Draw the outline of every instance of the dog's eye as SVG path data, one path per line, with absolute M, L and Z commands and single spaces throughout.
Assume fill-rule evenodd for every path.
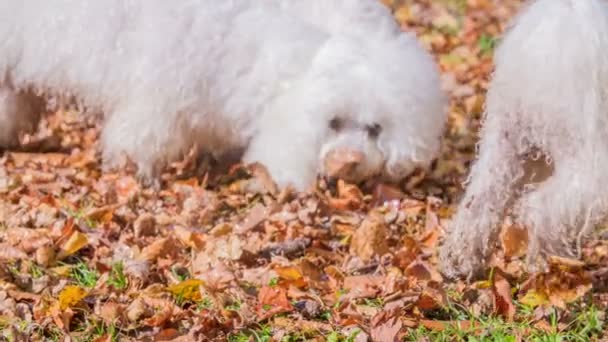
M 332 130 L 337 131 L 341 130 L 343 126 L 343 123 L 341 119 L 339 118 L 334 118 L 330 121 L 329 125 Z
M 375 123 L 370 125 L 369 125 L 366 127 L 368 134 L 371 138 L 377 138 L 380 134 L 382 130 L 382 128 L 379 124 Z

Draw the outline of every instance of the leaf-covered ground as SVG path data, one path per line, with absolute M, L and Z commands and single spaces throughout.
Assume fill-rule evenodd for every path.
M 168 169 L 160 191 L 142 187 L 127 168 L 117 173 L 101 172 L 97 141 L 99 127 L 93 119 L 68 111 L 49 114 L 35 136 L 23 136 L 24 148 L 2 154 L 0 165 L 0 341 L 115 341 L 119 340 L 174 341 L 378 341 L 413 340 L 521 341 L 602 340 L 605 323 L 608 243 L 599 236 L 584 247 L 583 262 L 553 258 L 549 273 L 526 275 L 521 260 L 526 234 L 513 226 L 504 232 L 494 266 L 485 280 L 472 283 L 446 281 L 436 270 L 436 251 L 461 190 L 460 184 L 471 162 L 495 42 L 521 1 L 479 0 L 436 0 L 386 1 L 406 30 L 414 30 L 437 58 L 452 100 L 444 153 L 431 172 L 416 174 L 399 186 L 378 185 L 320 184 L 316 194 L 278 193 L 262 167 L 209 167 L 205 160 L 196 163 L 192 155 Z

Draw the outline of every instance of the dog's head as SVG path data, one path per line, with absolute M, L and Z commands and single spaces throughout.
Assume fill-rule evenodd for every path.
M 377 176 L 390 181 L 401 180 L 417 168 L 427 166 L 437 155 L 446 118 L 445 107 L 445 97 L 440 88 L 438 70 L 430 56 L 421 48 L 413 37 L 403 34 L 395 36 L 371 37 L 369 41 L 350 39 L 335 39 L 317 56 L 316 63 L 321 66 L 317 84 L 324 84 L 323 100 L 317 102 L 321 104 L 314 116 L 324 134 L 320 142 L 319 171 L 323 176 L 357 182 Z

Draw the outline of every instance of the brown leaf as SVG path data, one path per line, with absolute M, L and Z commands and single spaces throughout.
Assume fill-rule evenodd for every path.
M 548 261 L 551 265 L 559 267 L 561 269 L 577 269 L 581 268 L 585 266 L 585 263 L 579 260 L 570 258 L 553 255 L 552 255 L 548 257 Z
M 350 253 L 359 256 L 362 260 L 367 261 L 376 256 L 381 256 L 388 252 L 389 250 L 387 243 L 388 235 L 388 228 L 385 223 L 383 217 L 379 215 L 369 215 L 362 223 L 353 236 L 350 246 Z
M 48 236 L 49 232 L 47 229 L 34 229 L 18 227 L 13 227 L 8 229 L 4 232 L 5 236 L 5 241 L 14 246 L 17 246 L 22 249 L 27 253 L 35 251 L 37 243 L 35 242 L 42 240 L 41 246 L 51 241 Z
M 358 276 L 351 276 L 344 278 L 343 288 L 348 291 L 347 297 L 350 299 L 363 298 L 369 298 L 376 297 L 380 292 L 381 288 L 385 281 L 385 277 L 379 276 L 363 275 Z
M 45 164 L 47 165 L 58 166 L 62 165 L 68 157 L 70 156 L 66 154 L 52 153 L 21 153 L 11 152 L 10 156 L 16 167 L 23 167 L 27 165 L 25 164 L 32 163 Z
M 133 224 L 134 233 L 136 237 L 151 236 L 156 233 L 156 218 L 151 214 L 147 213 L 141 215 L 137 218 Z
M 341 180 L 339 180 L 337 184 L 338 196 L 337 198 L 330 198 L 328 203 L 331 208 L 335 210 L 341 211 L 348 210 L 356 210 L 360 208 L 363 203 L 363 195 L 361 191 L 358 187 L 354 185 L 348 184 Z
M 293 310 L 293 308 L 287 297 L 286 289 L 278 287 L 263 286 L 258 293 L 258 303 L 256 311 L 259 319 L 262 320 L 280 313 L 289 312 Z
M 271 194 L 275 194 L 278 192 L 278 188 L 267 169 L 261 164 L 258 163 L 254 163 L 248 166 L 252 174 L 252 179 L 250 179 L 247 185 L 247 191 L 252 193 Z
M 5 243 L 0 243 L 0 260 L 7 261 L 12 261 L 22 259 L 27 259 L 28 255 L 21 250 L 9 245 Z
M 155 341 L 171 341 L 177 338 L 181 335 L 179 331 L 175 329 L 171 328 L 167 329 L 165 329 L 160 331 L 154 338 Z
M 146 315 L 147 315 L 148 310 L 144 301 L 142 298 L 137 298 L 127 307 L 126 311 L 126 315 L 128 319 L 132 322 L 136 322 L 140 320 L 140 318 Z
M 507 321 L 512 321 L 516 313 L 516 309 L 512 299 L 511 287 L 507 280 L 501 276 L 495 273 L 492 284 L 492 288 L 494 297 L 494 308 L 495 312 L 501 315 L 507 319 Z
M 147 326 L 156 327 L 163 326 L 166 322 L 170 320 L 174 313 L 174 304 L 171 302 L 165 299 L 146 297 L 144 297 L 144 302 L 149 310 L 153 313 L 152 316 L 143 320 L 143 324 Z
M 292 285 L 298 288 L 302 288 L 306 287 L 307 283 L 304 278 L 299 268 L 293 267 L 275 267 L 274 270 L 278 275 L 282 281 L 281 285 L 286 287 Z
M 527 229 L 514 225 L 510 225 L 503 228 L 500 237 L 505 256 L 508 258 L 521 257 L 525 255 L 527 251 L 528 241 L 528 236 Z
M 382 183 L 378 183 L 374 188 L 372 196 L 372 206 L 379 206 L 383 205 L 388 202 L 399 201 L 405 197 L 405 194 L 401 190 L 396 187 Z
M 425 262 L 423 261 L 415 261 L 408 266 L 405 271 L 406 274 L 411 277 L 414 277 L 419 280 L 428 281 L 442 282 L 443 279 L 439 272 Z
M 126 203 L 131 199 L 140 191 L 139 187 L 139 183 L 131 176 L 125 176 L 115 181 L 115 189 L 118 199 L 118 203 Z
M 427 229 L 423 236 L 421 237 L 420 241 L 421 245 L 427 248 L 436 248 L 440 239 L 441 234 L 439 229 L 439 225 L 438 224 L 433 227 L 434 228 Z
M 430 287 L 426 287 L 420 295 L 416 305 L 420 310 L 432 310 L 444 307 L 447 305 L 447 297 L 444 290 Z
M 32 294 L 32 293 L 15 290 L 9 290 L 7 291 L 10 297 L 18 301 L 23 301 L 23 300 L 36 302 L 40 300 L 40 295 Z
M 417 241 L 411 237 L 405 236 L 403 239 L 403 246 L 395 255 L 393 259 L 393 264 L 398 267 L 402 269 L 406 269 L 409 265 L 417 259 L 417 257 L 421 251 L 419 245 Z
M 257 203 L 251 208 L 249 212 L 241 224 L 238 225 L 236 231 L 240 234 L 244 233 L 256 227 L 261 223 L 267 218 L 269 214 L 269 210 L 262 203 Z
M 89 243 L 88 238 L 86 235 L 78 231 L 74 231 L 67 241 L 62 245 L 58 254 L 57 257 L 58 260 L 61 260 L 75 253 L 84 247 Z
M 431 330 L 440 332 L 450 328 L 451 327 L 456 327 L 460 330 L 467 331 L 476 325 L 470 321 L 447 321 L 425 320 L 421 320 L 419 324 L 426 328 Z
M 101 304 L 98 314 L 105 322 L 110 324 L 116 322 L 122 314 L 125 306 L 112 301 Z
M 177 238 L 185 245 L 192 248 L 196 251 L 199 251 L 203 249 L 205 245 L 205 239 L 204 234 L 194 229 L 188 229 L 181 226 L 176 226 L 174 231 Z
M 85 217 L 89 219 L 103 224 L 111 221 L 113 217 L 114 212 L 118 207 L 118 205 L 109 205 L 101 207 L 95 208 L 89 210 L 85 213 Z
M 174 247 L 171 242 L 172 242 L 170 238 L 162 238 L 155 241 L 151 244 L 143 248 L 143 249 L 137 259 L 145 261 L 154 261 L 158 258 L 165 255 L 169 252 L 170 248 Z
M 398 335 L 404 323 L 397 317 L 393 317 L 379 324 L 371 329 L 371 337 L 373 341 L 388 341 L 386 342 L 398 341 Z

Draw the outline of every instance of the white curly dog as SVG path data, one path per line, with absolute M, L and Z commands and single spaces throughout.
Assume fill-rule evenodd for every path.
M 487 105 L 478 158 L 470 174 L 470 181 L 440 254 L 441 266 L 447 276 L 473 276 L 486 266 L 504 219 L 508 214 L 518 224 L 527 228 L 529 237 L 528 264 L 534 269 L 544 264 L 547 254 L 575 256 L 579 250 L 581 237 L 608 214 L 608 192 L 604 187 L 608 182 L 608 40 L 608 5 L 602 0 L 538 0 L 530 3 L 515 20 L 496 52 L 496 67 L 487 98 Z
M 446 117 L 445 97 L 440 88 L 438 70 L 430 54 L 426 53 L 411 34 L 402 32 L 388 10 L 376 0 L 225 0 L 189 0 L 179 1 L 153 0 L 19 0 L 0 0 L 0 82 L 0 147 L 9 147 L 18 143 L 19 134 L 35 127 L 39 114 L 33 101 L 39 94 L 75 98 L 87 108 L 105 113 L 102 141 L 104 167 L 115 167 L 126 156 L 138 165 L 138 173 L 146 179 L 154 179 L 162 168 L 194 146 L 200 151 L 218 156 L 235 149 L 245 149 L 244 162 L 261 162 L 280 186 L 292 185 L 301 191 L 313 184 L 318 174 L 358 181 L 373 176 L 383 176 L 391 180 L 400 179 L 417 167 L 424 167 L 436 156 Z

